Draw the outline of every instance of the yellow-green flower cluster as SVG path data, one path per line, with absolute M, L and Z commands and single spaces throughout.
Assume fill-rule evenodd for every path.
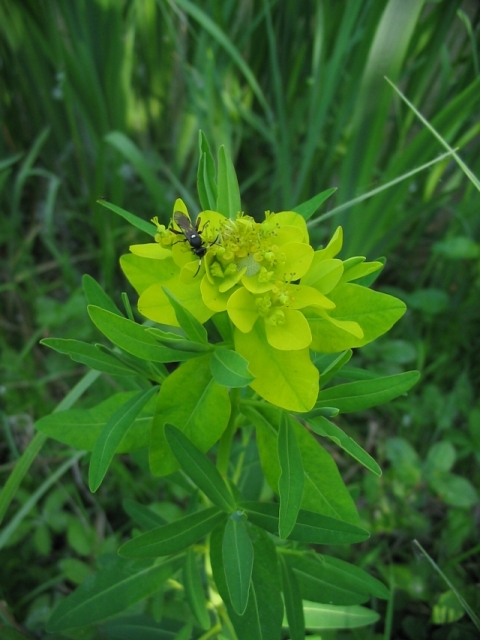
M 380 268 L 382 263 L 365 263 L 362 257 L 342 261 L 336 258 L 342 246 L 342 231 L 339 227 L 325 249 L 316 251 L 310 246 L 306 221 L 296 212 L 266 213 L 264 222 L 257 222 L 250 216 L 242 215 L 230 220 L 216 211 L 202 211 L 196 227 L 206 250 L 201 262 L 174 221 L 168 229 L 154 220 L 157 230 L 154 243 L 130 247 L 132 254 L 121 258 L 121 265 L 127 277 L 140 295 L 138 309 L 146 317 L 161 324 L 179 326 L 174 312 L 163 286 L 203 324 L 213 315 L 226 311 L 234 327 L 235 349 L 249 361 L 251 373 L 257 378 L 251 385 L 258 394 L 281 407 L 305 412 L 314 406 L 319 390 L 318 371 L 311 363 L 309 349 L 324 352 L 334 352 L 370 341 L 388 329 L 399 316 L 397 311 L 382 324 L 381 331 L 373 330 L 367 319 L 362 326 L 363 306 L 372 304 L 369 294 L 392 298 L 349 283 Z M 183 201 L 177 200 L 173 209 L 189 217 Z

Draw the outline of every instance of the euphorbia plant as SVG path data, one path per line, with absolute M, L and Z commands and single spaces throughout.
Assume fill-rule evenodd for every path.
M 53 414 L 37 422 L 39 430 L 65 443 L 91 451 L 89 482 L 91 491 L 97 491 L 115 454 L 148 448 L 149 468 L 154 477 L 175 474 L 190 495 L 185 517 L 167 523 L 146 505 L 128 503 L 126 511 L 140 530 L 120 547 L 118 560 L 102 568 L 59 604 L 48 625 L 53 632 L 96 623 L 117 615 L 107 628 L 141 625 L 159 633 L 171 623 L 143 617 L 124 618 L 126 608 L 168 587 L 172 578 L 183 585 L 183 596 L 189 607 L 186 621 L 184 610 L 176 617 L 186 623 L 184 636 L 278 640 L 287 624 L 292 638 L 303 638 L 307 628 L 346 626 L 375 622 L 377 613 L 359 605 L 371 597 L 388 598 L 387 587 L 361 569 L 325 553 L 322 548 L 364 541 L 370 535 L 361 525 L 356 507 L 331 457 L 316 435 L 330 439 L 374 474 L 381 473 L 375 461 L 330 418 L 388 401 L 408 390 L 417 379 L 415 371 L 383 378 L 345 367 L 355 349 L 385 333 L 406 311 L 402 301 L 366 287 L 383 262 L 365 262 L 364 257 L 337 258 L 342 246 L 342 231 L 339 227 L 326 247 L 315 250 L 310 243 L 307 221 L 333 189 L 290 211 L 266 212 L 260 221 L 242 212 L 235 171 L 223 146 L 219 151 L 217 172 L 206 140 L 201 133 L 198 183 L 201 211 L 194 225 L 182 199 L 173 203 L 172 218 L 147 223 L 109 203 L 103 203 L 151 235 L 152 242 L 135 245 L 120 260 L 122 270 L 138 294 L 139 322 L 135 318 L 125 296 L 125 316 L 92 278 L 85 276 L 84 285 L 90 319 L 114 346 L 81 344 L 77 341 L 48 339 L 44 343 L 106 374 L 133 378 L 135 382 L 93 409 Z M 252 452 L 252 440 L 273 499 L 261 500 L 263 479 L 247 484 L 246 451 Z M 335 385 L 341 378 L 355 381 Z

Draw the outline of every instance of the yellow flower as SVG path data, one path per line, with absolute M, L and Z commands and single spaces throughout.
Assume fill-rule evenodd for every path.
M 226 310 L 229 299 L 236 291 L 272 295 L 278 308 L 280 299 L 275 298 L 274 289 L 299 279 L 307 273 L 314 255 L 313 249 L 308 243 L 308 234 L 305 220 L 295 212 L 267 213 L 264 222 L 258 223 L 250 216 L 240 215 L 234 220 L 228 219 L 218 212 L 208 210 L 200 212 L 197 228 L 206 252 L 199 270 L 198 259 L 178 226 L 174 223 L 168 228 L 153 220 L 157 227 L 155 243 L 130 246 L 133 255 L 121 257 L 121 265 L 127 277 L 140 295 L 138 309 L 145 317 L 163 324 L 178 325 L 173 309 L 162 287 L 167 287 L 184 306 L 202 323 L 215 313 Z M 185 204 L 178 198 L 173 209 L 182 213 L 190 219 Z M 276 312 L 278 325 L 286 324 L 279 308 Z M 274 316 L 268 314 L 267 323 L 274 324 Z M 292 315 L 288 310 L 286 318 L 291 322 Z M 160 269 L 155 261 L 162 261 Z M 145 276 L 147 270 L 150 277 Z

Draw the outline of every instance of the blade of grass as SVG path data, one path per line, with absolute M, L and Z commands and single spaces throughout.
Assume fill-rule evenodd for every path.
M 446 141 L 406 97 L 389 78 L 385 76 L 385 79 L 395 91 L 427 128 L 436 138 L 444 148 L 448 150 L 459 166 L 477 189 L 480 191 L 480 181 Z
M 228 54 L 241 71 L 263 108 L 269 120 L 271 120 L 271 111 L 265 96 L 252 71 L 238 50 L 229 38 L 205 12 L 188 0 L 175 0 L 174 4 L 178 6 L 182 9 L 198 22 L 218 43 Z
M 17 490 L 39 452 L 48 438 L 42 433 L 37 433 L 23 453 L 5 484 L 0 495 L 0 524 Z M 77 384 L 57 406 L 54 412 L 64 411 L 72 407 L 75 403 L 99 376 L 101 372 L 95 371 L 89 371 Z
M 360 196 L 342 204 L 328 212 L 317 217 L 307 223 L 307 227 L 313 227 L 345 210 L 350 208 L 359 203 L 370 198 L 387 189 L 401 182 L 410 178 L 420 172 L 444 160 L 445 158 L 453 155 L 454 149 L 406 173 L 391 181 Z
M 270 67 L 273 80 L 274 94 L 278 119 L 278 129 L 277 158 L 279 178 L 279 184 L 284 202 L 291 203 L 292 179 L 292 172 L 290 160 L 291 154 L 289 131 L 285 107 L 285 93 L 282 84 L 282 79 L 279 66 L 278 47 L 279 43 L 276 39 L 275 31 L 273 27 L 269 0 L 263 0 L 264 6 L 270 58 Z
M 356 99 L 353 127 L 354 131 L 348 146 L 348 153 L 343 163 L 341 181 L 344 186 L 341 195 L 347 198 L 355 196 L 358 187 L 362 188 L 369 184 L 382 147 L 384 146 L 384 130 L 391 102 L 391 96 L 382 81 L 382 76 L 389 74 L 396 79 L 400 74 L 416 24 L 424 3 L 417 0 L 388 0 L 384 5 L 383 11 L 375 30 Z
M 54 483 L 72 467 L 86 452 L 80 451 L 75 454 L 58 468 L 53 474 L 49 476 L 37 490 L 29 498 L 22 506 L 15 515 L 3 529 L 0 533 L 0 549 L 2 549 L 16 529 L 31 510 Z
M 420 551 L 424 556 L 433 568 L 441 577 L 455 595 L 467 614 L 471 619 L 477 629 L 480 631 L 480 619 L 469 605 L 464 599 L 454 585 L 442 571 L 417 540 L 414 540 L 413 543 Z

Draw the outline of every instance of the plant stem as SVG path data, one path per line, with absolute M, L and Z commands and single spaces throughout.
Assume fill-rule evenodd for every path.
M 217 457 L 217 468 L 223 477 L 227 476 L 233 437 L 236 430 L 236 421 L 238 413 L 238 408 L 240 389 L 230 389 L 231 413 L 228 424 L 219 442 L 219 445 Z

